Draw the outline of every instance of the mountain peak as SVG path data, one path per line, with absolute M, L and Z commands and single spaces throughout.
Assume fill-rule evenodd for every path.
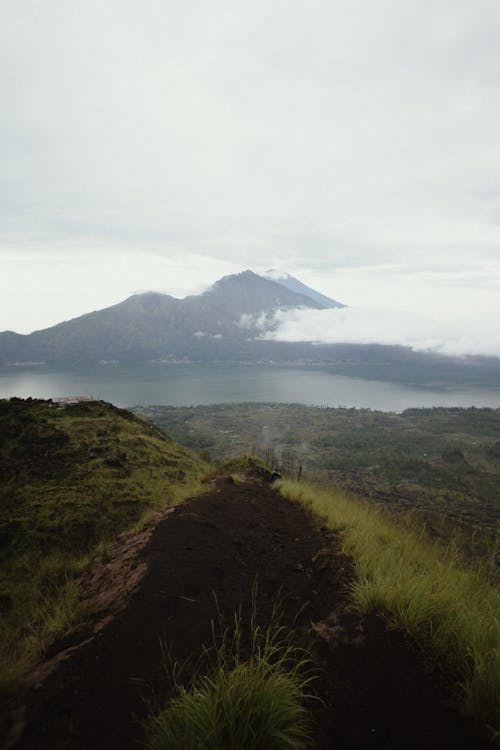
M 304 307 L 311 307 L 316 309 L 324 307 L 321 303 L 295 290 L 285 287 L 248 269 L 239 273 L 225 276 L 217 281 L 199 298 L 191 296 L 191 300 L 203 299 L 206 303 L 215 304 L 221 309 L 225 309 L 234 316 L 238 316 L 243 313 L 256 314 L 260 312 L 275 310 L 279 308 Z
M 223 285 L 232 284 L 239 284 L 242 282 L 248 282 L 250 283 L 261 280 L 265 277 L 262 277 L 247 268 L 246 270 L 238 273 L 227 275 L 218 280 L 213 284 L 211 288 L 217 288 Z
M 274 269 L 270 269 L 264 274 L 263 278 L 270 280 L 297 294 L 300 294 L 319 304 L 321 307 L 333 309 L 346 307 L 345 305 L 309 287 L 285 271 Z

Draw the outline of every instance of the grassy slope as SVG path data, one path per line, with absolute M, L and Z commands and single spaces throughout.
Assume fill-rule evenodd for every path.
M 153 511 L 178 501 L 196 491 L 201 476 L 209 468 L 198 456 L 166 437 L 162 432 L 127 412 L 99 402 L 55 408 L 49 402 L 12 400 L 0 402 L 0 672 L 0 690 L 10 690 L 24 667 L 41 653 L 56 635 L 60 635 L 82 619 L 86 605 L 72 579 L 86 564 L 98 546 L 113 539 L 122 531 L 136 524 Z
M 357 580 L 353 588 L 353 601 L 360 611 L 376 611 L 386 616 L 395 626 L 403 628 L 424 651 L 435 658 L 440 666 L 455 677 L 463 707 L 494 728 L 500 728 L 499 692 L 500 688 L 500 593 L 483 569 L 466 565 L 456 554 L 456 550 L 431 542 L 411 526 L 397 523 L 385 514 L 339 490 L 285 480 L 279 484 L 284 496 L 300 501 L 342 533 L 344 550 L 356 563 Z
M 423 409 L 394 414 L 366 410 L 319 408 L 290 404 L 227 404 L 191 408 L 157 407 L 141 408 L 141 413 L 181 442 L 195 449 L 208 451 L 213 458 L 230 457 L 243 452 L 259 452 L 271 463 L 278 462 L 284 472 L 293 475 L 302 465 L 304 477 L 318 481 L 328 481 L 368 497 L 374 502 L 389 504 L 394 511 L 412 511 L 435 534 L 448 538 L 452 528 L 461 531 L 473 557 L 494 545 L 500 510 L 500 409 Z

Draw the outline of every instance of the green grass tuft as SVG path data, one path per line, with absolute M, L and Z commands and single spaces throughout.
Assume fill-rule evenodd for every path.
M 307 714 L 301 703 L 302 693 L 296 680 L 291 676 L 277 669 L 272 670 L 260 662 L 249 664 L 240 664 L 230 671 L 221 669 L 212 678 L 206 677 L 190 692 L 183 690 L 153 722 L 148 747 L 152 750 L 215 750 L 301 750 L 307 746 Z
M 165 709 L 150 719 L 147 728 L 147 746 L 149 750 L 269 750 L 303 750 L 311 745 L 310 719 L 304 703 L 311 680 L 308 658 L 304 651 L 293 645 L 290 632 L 278 624 L 277 609 L 270 625 L 264 629 L 255 624 L 255 607 L 252 607 L 249 638 L 250 643 L 249 652 L 245 656 L 243 645 L 247 640 L 240 611 L 235 617 L 234 627 L 223 630 L 220 638 L 214 634 L 214 647 L 207 652 L 210 657 L 209 673 L 194 680 L 188 687 L 177 684 L 177 692 Z M 174 681 L 181 670 L 173 668 Z

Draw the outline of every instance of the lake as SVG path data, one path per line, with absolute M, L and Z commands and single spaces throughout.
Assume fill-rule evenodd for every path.
M 500 408 L 500 384 L 486 387 L 451 384 L 440 387 L 433 384 L 412 385 L 345 376 L 311 368 L 224 364 L 198 364 L 180 365 L 161 363 L 147 363 L 129 364 L 120 363 L 104 365 L 97 364 L 68 368 L 45 366 L 0 367 L 0 398 L 20 397 L 47 398 L 76 395 L 90 395 L 122 407 L 138 405 L 168 405 L 177 406 L 235 402 L 277 402 L 336 407 L 341 406 L 373 409 L 398 412 L 410 407 L 456 406 L 466 407 L 470 406 Z

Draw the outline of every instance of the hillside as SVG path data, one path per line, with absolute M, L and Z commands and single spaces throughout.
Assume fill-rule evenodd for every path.
M 0 402 L 1 531 L 3 540 L 0 578 L 1 692 L 11 700 L 0 714 L 0 740 L 19 750 L 71 747 L 75 750 L 132 750 L 139 743 L 151 750 L 161 747 L 168 706 L 178 701 L 199 701 L 200 687 L 213 692 L 242 674 L 233 721 L 220 707 L 214 713 L 219 739 L 212 748 L 282 750 L 280 697 L 292 700 L 311 742 L 297 744 L 298 748 L 350 750 L 440 750 L 446 748 L 487 750 L 486 732 L 451 706 L 452 679 L 461 684 L 461 705 L 479 721 L 495 727 L 498 717 L 494 694 L 500 669 L 496 653 L 499 601 L 491 580 L 404 525 L 400 525 L 352 497 L 285 480 L 270 488 L 270 472 L 261 459 L 239 456 L 215 469 L 138 417 L 98 401 L 58 407 L 50 402 L 14 399 Z M 259 705 L 265 725 L 275 740 L 241 745 L 241 732 Z M 190 717 L 182 730 L 182 747 L 195 747 L 196 716 Z M 245 676 L 261 662 L 258 690 Z M 203 728 L 199 748 L 212 750 Z M 411 646 L 418 641 L 425 660 Z
M 88 563 L 88 557 L 97 547 L 116 538 L 118 534 L 153 513 L 196 491 L 197 480 L 207 467 L 199 457 L 168 438 L 159 430 L 130 413 L 101 402 L 70 405 L 60 408 L 46 401 L 12 399 L 0 402 L 0 670 L 0 689 L 10 690 L 24 665 L 44 652 L 52 638 L 74 624 L 82 614 L 80 595 L 72 586 L 72 579 Z

